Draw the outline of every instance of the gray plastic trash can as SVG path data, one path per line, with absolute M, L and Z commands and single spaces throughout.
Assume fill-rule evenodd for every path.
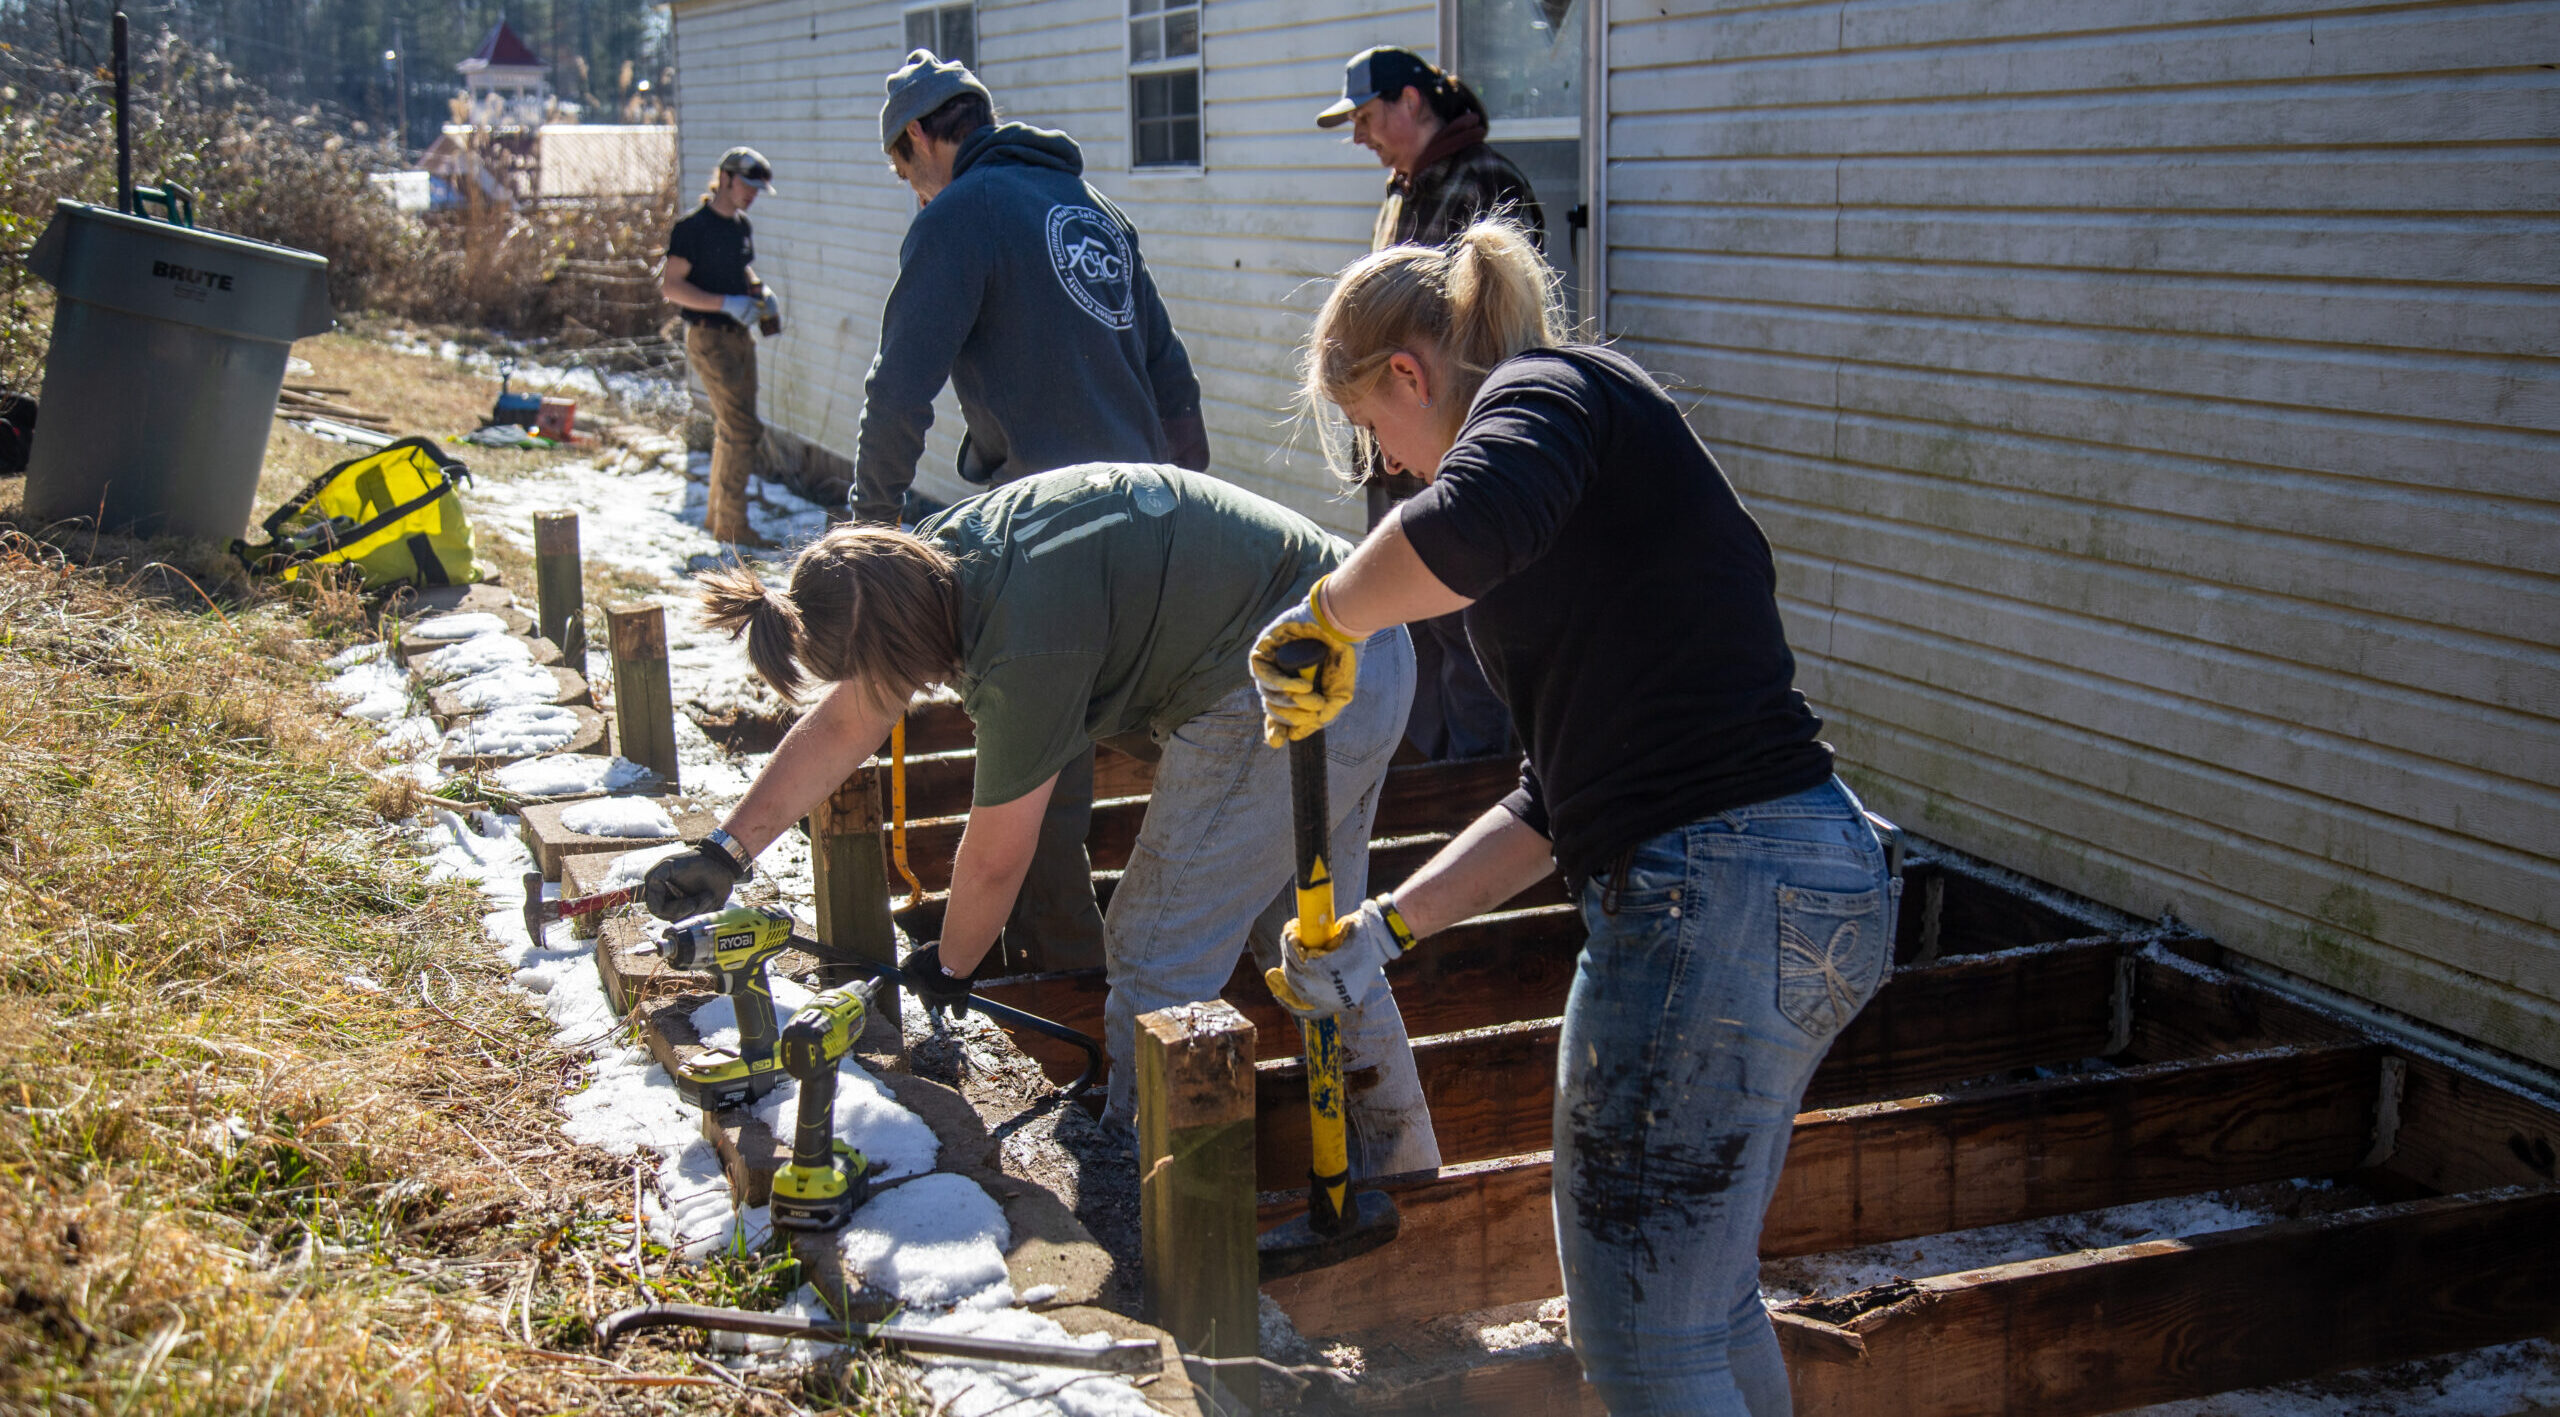
M 324 257 L 290 248 L 175 225 L 66 199 L 26 259 L 30 270 L 57 288 L 58 300 L 24 499 L 27 515 L 38 522 L 95 518 L 105 531 L 229 541 L 247 527 L 291 342 L 332 328 Z

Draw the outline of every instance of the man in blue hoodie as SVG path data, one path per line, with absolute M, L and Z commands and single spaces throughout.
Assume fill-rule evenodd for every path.
M 1197 379 L 1139 252 L 1137 231 L 1121 211 L 1082 179 L 1082 152 L 1067 135 L 997 120 L 990 92 L 966 66 L 919 48 L 887 79 L 880 137 L 893 169 L 919 199 L 886 305 L 857 435 L 854 516 L 863 521 L 898 524 L 943 383 L 953 385 L 965 422 L 957 472 L 967 481 L 986 486 L 1086 462 L 1169 463 L 1204 471 L 1209 461 Z M 1085 844 L 1091 818 L 1092 764 L 1090 754 L 1061 772 L 1044 819 L 1035 860 L 1006 930 L 1006 955 L 1019 965 L 1056 970 L 1102 964 L 1102 931 Z

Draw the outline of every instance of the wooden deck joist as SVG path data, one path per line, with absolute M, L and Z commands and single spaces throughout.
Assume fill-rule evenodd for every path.
M 1516 782 L 1516 764 L 1503 764 L 1497 772 L 1487 759 L 1466 762 L 1411 765 L 1389 769 L 1373 832 L 1374 838 L 1454 831 L 1497 802 Z M 910 864 L 926 891 L 947 890 L 952 859 L 966 821 L 967 792 L 959 791 L 952 814 L 927 817 L 910 776 L 908 850 Z M 1114 870 L 1125 867 L 1145 812 L 1147 798 L 1134 796 L 1097 800 L 1087 844 L 1095 869 Z M 876 763 L 862 770 L 877 777 L 881 770 Z
M 1808 1107 L 1909 1097 L 2019 1068 L 2073 1062 L 2103 1053 L 2111 1040 L 2124 948 L 2111 940 L 2096 940 L 2043 949 L 1950 959 L 1896 970 L 1828 1054 L 1808 1093 Z M 1445 1161 L 1462 1162 L 1543 1150 L 1549 1145 L 1559 1019 L 1545 1018 L 1415 1039 L 1416 1060 Z M 1266 1123 L 1258 1134 L 1259 1165 L 1266 1189 L 1288 1187 L 1307 1167 L 1303 1066 L 1293 1058 L 1261 1062 L 1257 1070 L 1258 1105 Z
M 1473 1029 L 1551 1015 L 1560 1010 L 1583 938 L 1579 918 L 1565 908 L 1555 907 L 1480 917 L 1436 936 L 1433 944 L 1389 968 L 1409 1034 L 1417 1036 Z M 1091 1033 L 1100 1033 L 1106 988 L 1101 971 L 1089 970 L 995 979 L 979 986 L 985 996 Z M 1271 1000 L 1260 973 L 1242 958 L 1221 995 L 1254 1022 L 1260 1058 L 1296 1057 L 1299 1037 L 1295 1022 Z M 1035 1034 L 1015 1032 L 1012 1040 L 1060 1083 L 1073 1077 L 1084 1066 L 1081 1053 Z
M 1863 1314 L 1838 1301 L 1786 1306 L 1774 1311 L 1800 1417 L 2071 1417 L 2314 1377 L 2334 1371 L 2542 1335 L 2560 1327 L 2560 1189 L 2500 1189 L 2191 1237 L 2080 1252 L 1904 1283 L 1864 1297 L 1884 1304 Z M 1349 1394 L 1358 1410 L 1410 1417 L 1604 1417 L 1570 1352 L 1546 1347 L 1408 1381 L 1366 1381 Z
M 2147 1065 L 2113 1074 L 2070 1076 L 1802 1114 L 1763 1232 L 1762 1254 L 1772 1258 L 1899 1240 L 2247 1184 L 2352 1170 L 2369 1154 L 2385 1058 L 2379 1045 L 2356 1045 Z M 1561 1291 L 1550 1206 L 1551 1156 L 1541 1153 L 1381 1182 L 1401 1210 L 1403 1231 L 1395 1245 L 1340 1266 L 1265 1286 L 1305 1333 L 1345 1333 L 1552 1296 Z M 1266 1227 L 1304 1208 L 1299 1193 L 1272 1190 L 1260 1205 Z

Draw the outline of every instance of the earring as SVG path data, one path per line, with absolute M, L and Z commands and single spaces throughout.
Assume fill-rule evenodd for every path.
M 1426 410 L 1432 408 L 1433 404 L 1431 399 L 1426 397 L 1420 400 L 1419 407 Z

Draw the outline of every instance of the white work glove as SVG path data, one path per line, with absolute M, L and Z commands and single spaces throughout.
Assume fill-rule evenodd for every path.
M 722 297 L 721 312 L 742 326 L 750 326 L 754 324 L 762 307 L 758 297 L 740 294 Z
M 1336 921 L 1336 936 L 1323 953 L 1311 955 L 1299 941 L 1297 920 L 1290 921 L 1283 932 L 1285 990 L 1274 990 L 1277 1001 L 1301 1018 L 1321 1018 L 1364 1006 L 1388 990 L 1383 971 L 1388 962 L 1403 955 L 1414 946 L 1410 931 L 1401 929 L 1402 917 L 1388 895 L 1363 903 L 1357 911 Z
M 1357 641 L 1332 622 L 1318 603 L 1326 578 L 1320 576 L 1305 601 L 1277 616 L 1259 635 L 1248 665 L 1259 689 L 1265 712 L 1266 742 L 1274 748 L 1304 738 L 1334 720 L 1352 700 L 1357 681 Z M 1311 671 L 1283 669 L 1274 656 L 1282 646 L 1301 640 L 1313 641 L 1323 648 L 1326 657 Z
M 763 290 L 759 304 L 759 317 L 763 319 L 779 319 L 782 313 L 782 304 L 777 291 L 768 285 Z

